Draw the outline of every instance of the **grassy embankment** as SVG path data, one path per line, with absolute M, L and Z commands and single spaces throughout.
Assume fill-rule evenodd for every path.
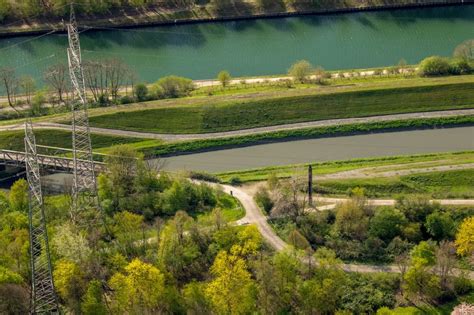
M 71 133 L 66 131 L 41 129 L 35 131 L 36 141 L 38 145 L 43 145 L 64 148 L 72 148 L 72 140 Z M 16 131 L 0 132 L 0 149 L 6 149 L 11 150 L 24 151 L 24 132 L 20 130 L 21 131 Z M 95 149 L 98 149 L 113 146 L 119 144 L 129 144 L 140 141 L 141 139 L 94 134 L 91 134 L 91 140 Z
M 398 88 L 392 88 L 322 94 L 312 94 L 288 97 L 278 97 L 267 99 L 236 101 L 225 103 L 210 103 L 204 106 L 180 106 L 121 112 L 90 117 L 90 122 L 92 126 L 105 128 L 149 132 L 179 134 L 217 132 L 292 123 L 332 119 L 427 111 L 470 108 L 474 107 L 474 83 L 461 83 L 432 86 L 422 86 Z
M 474 169 L 468 169 L 464 170 L 459 170 L 436 172 L 423 173 L 403 176 L 395 176 L 383 178 L 353 179 L 325 180 L 317 182 L 315 186 L 315 191 L 323 194 L 342 195 L 346 194 L 356 187 L 359 187 L 364 189 L 368 197 L 393 197 L 399 194 L 425 194 L 437 199 L 458 198 L 474 199 Z
M 280 178 L 288 178 L 294 175 L 303 175 L 307 174 L 307 166 L 313 165 L 313 173 L 315 177 L 315 182 L 319 181 L 318 176 L 365 168 L 372 168 L 383 167 L 383 171 L 392 171 L 408 169 L 426 168 L 444 165 L 456 165 L 470 163 L 474 163 L 474 151 L 467 151 L 465 152 L 441 153 L 431 154 L 409 155 L 345 160 L 341 161 L 333 161 L 270 167 L 255 169 L 220 173 L 216 175 L 219 180 L 224 183 L 228 183 L 233 177 L 237 177 L 244 183 L 248 182 L 265 181 L 270 175 L 274 175 Z M 376 176 L 377 170 L 371 172 Z

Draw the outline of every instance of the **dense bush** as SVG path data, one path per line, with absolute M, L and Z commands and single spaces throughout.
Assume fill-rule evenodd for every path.
M 134 88 L 134 95 L 137 101 L 141 102 L 147 100 L 149 91 L 148 90 L 147 86 L 143 83 L 138 83 Z
M 449 70 L 450 74 L 457 75 L 461 75 L 468 74 L 472 72 L 472 68 L 468 61 L 466 59 L 459 58 L 452 60 L 450 63 L 450 68 Z
M 449 61 L 445 58 L 444 58 L 437 56 L 433 56 L 431 57 L 426 58 L 420 63 L 419 70 L 421 75 L 424 76 L 438 76 L 445 75 L 449 74 L 450 70 L 450 66 Z
M 220 179 L 216 176 L 212 174 L 200 171 L 192 171 L 188 174 L 191 179 L 200 180 L 204 181 L 217 183 L 220 182 Z
M 264 210 L 266 214 L 269 214 L 272 209 L 274 205 L 274 203 L 272 199 L 268 190 L 264 188 L 260 188 L 257 192 L 255 196 L 255 199 L 258 205 Z
M 159 80 L 152 86 L 151 91 L 154 97 L 159 98 L 173 98 L 187 96 L 190 92 L 194 90 L 194 84 L 192 80 L 187 78 L 175 76 L 167 76 Z

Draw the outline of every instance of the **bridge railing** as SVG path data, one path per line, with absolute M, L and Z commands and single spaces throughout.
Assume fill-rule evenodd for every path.
M 74 166 L 74 162 L 73 157 L 38 154 L 38 160 L 40 164 L 47 167 L 66 170 L 72 170 Z M 10 150 L 0 150 L 0 164 L 7 165 L 16 166 L 20 167 L 24 165 L 25 161 L 25 152 L 16 151 Z M 101 172 L 105 170 L 105 163 L 100 161 L 94 161 L 94 164 L 98 172 Z M 90 162 L 83 160 L 78 160 L 78 167 L 86 167 L 85 164 Z

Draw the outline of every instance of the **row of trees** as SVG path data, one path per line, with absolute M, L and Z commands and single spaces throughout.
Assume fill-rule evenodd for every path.
M 42 17 L 64 17 L 68 16 L 70 3 L 74 3 L 76 12 L 80 14 L 88 15 L 93 14 L 104 14 L 124 9 L 143 9 L 149 7 L 156 7 L 165 9 L 170 8 L 182 9 L 191 7 L 195 4 L 195 0 L 104 0 L 95 1 L 89 0 L 43 0 L 39 1 L 35 0 L 0 0 L 0 22 L 5 19 L 12 18 L 24 18 L 28 19 Z
M 43 106 L 47 102 L 53 105 L 60 105 L 68 103 L 70 101 L 72 90 L 69 75 L 68 66 L 63 63 L 59 63 L 49 66 L 43 73 L 42 81 L 46 84 L 45 88 L 38 88 L 38 84 L 33 77 L 29 76 L 18 77 L 14 69 L 10 68 L 0 68 L 0 83 L 6 95 L 9 106 L 13 108 L 26 104 L 34 115 L 40 114 L 44 110 Z M 133 90 L 136 79 L 136 75 L 124 62 L 119 59 L 103 59 L 105 60 L 92 61 L 88 60 L 84 62 L 84 75 L 87 91 L 91 95 L 93 102 L 104 105 L 110 102 L 118 103 L 120 97 L 119 93 L 122 88 L 127 95 L 130 88 Z

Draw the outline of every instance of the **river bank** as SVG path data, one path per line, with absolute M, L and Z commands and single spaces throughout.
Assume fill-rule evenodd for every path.
M 467 5 L 474 4 L 474 0 L 443 0 L 427 1 L 423 3 L 413 0 L 404 1 L 400 0 L 390 4 L 350 3 L 337 3 L 318 5 L 323 7 L 315 8 L 303 4 L 287 5 L 283 3 L 279 4 L 280 9 L 259 7 L 254 1 L 247 2 L 239 0 L 240 5 L 235 4 L 223 11 L 215 9 L 210 5 L 195 5 L 186 9 L 164 9 L 157 6 L 142 10 L 123 9 L 118 12 L 108 12 L 108 14 L 79 16 L 80 25 L 87 25 L 81 29 L 100 28 L 129 28 L 151 26 L 204 23 L 209 23 L 223 21 L 263 19 L 310 15 L 324 15 L 360 12 L 419 8 L 426 7 Z M 65 32 L 64 17 L 42 17 L 30 19 L 22 19 L 14 21 L 5 20 L 0 27 L 0 37 L 39 35 L 51 32 Z

